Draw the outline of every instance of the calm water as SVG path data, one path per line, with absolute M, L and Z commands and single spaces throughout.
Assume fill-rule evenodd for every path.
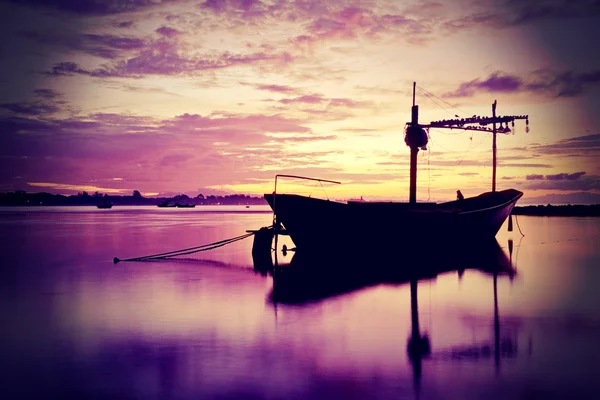
M 513 262 L 517 275 L 495 277 L 478 270 L 445 273 L 417 284 L 420 333 L 428 335 L 432 352 L 422 360 L 420 373 L 407 353 L 407 341 L 411 335 L 411 288 L 409 284 L 376 284 L 302 304 L 276 304 L 271 297 L 273 278 L 252 271 L 251 238 L 198 256 L 194 259 L 112 264 L 113 256 L 124 258 L 189 247 L 243 234 L 247 230 L 271 224 L 271 214 L 257 212 L 261 207 L 225 207 L 182 210 L 136 207 L 105 210 L 81 207 L 50 209 L 0 209 L 0 239 L 2 255 L 0 274 L 0 324 L 2 331 L 0 369 L 1 399 L 24 398 L 265 399 L 343 399 L 600 398 L 600 262 L 600 219 L 518 217 L 524 238 L 503 228 L 496 239 L 507 253 L 507 238 L 514 238 Z M 494 282 L 497 290 L 497 321 L 494 312 Z

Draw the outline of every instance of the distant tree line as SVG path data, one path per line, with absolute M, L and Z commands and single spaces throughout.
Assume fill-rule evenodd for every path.
M 600 216 L 600 204 L 590 205 L 555 205 L 547 204 L 549 205 L 525 206 L 518 206 L 513 209 L 512 214 L 517 215 L 542 216 Z
M 104 194 L 97 192 L 90 194 L 84 191 L 74 195 L 70 195 L 52 194 L 44 192 L 36 193 L 28 193 L 24 191 L 19 191 L 4 193 L 0 193 L 0 206 L 76 206 L 83 205 L 94 206 L 101 202 L 110 201 L 116 206 L 121 205 L 157 205 L 161 203 L 200 205 L 267 205 L 266 201 L 261 197 L 253 197 L 242 194 L 234 194 L 222 196 L 209 195 L 207 196 L 200 194 L 195 197 L 190 197 L 184 194 L 180 194 L 172 197 L 143 197 L 139 190 L 134 190 L 131 195 L 114 195 Z

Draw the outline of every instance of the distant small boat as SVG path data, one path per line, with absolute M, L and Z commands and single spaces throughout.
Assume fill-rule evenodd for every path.
M 173 208 L 171 207 L 176 207 L 176 204 L 170 204 L 168 199 L 165 201 L 158 204 L 157 203 L 157 207 L 164 208 L 168 207 Z
M 179 203 L 175 205 L 178 208 L 193 208 L 196 206 L 192 204 L 179 204 Z
M 97 205 L 97 208 L 102 209 L 108 209 L 112 208 L 113 204 L 108 198 L 105 197 L 101 199 Z

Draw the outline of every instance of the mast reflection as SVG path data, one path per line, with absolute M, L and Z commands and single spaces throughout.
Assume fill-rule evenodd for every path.
M 435 246 L 427 252 L 423 258 L 418 260 L 406 260 L 398 257 L 394 254 L 384 254 L 380 252 L 324 255 L 298 251 L 287 265 L 274 265 L 269 271 L 273 278 L 273 287 L 268 300 L 275 306 L 279 304 L 296 304 L 311 303 L 378 284 L 409 284 L 411 300 L 411 329 L 407 342 L 407 354 L 412 366 L 415 389 L 418 394 L 423 370 L 423 360 L 430 358 L 456 360 L 483 360 L 493 357 L 497 372 L 502 358 L 516 356 L 517 341 L 510 337 L 501 337 L 497 284 L 499 277 L 507 277 L 512 280 L 516 273 L 512 265 L 512 254 L 508 257 L 495 240 L 469 244 L 468 248 L 457 246 Z M 420 331 L 418 304 L 418 286 L 420 281 L 432 279 L 443 273 L 456 271 L 460 280 L 467 268 L 492 275 L 494 305 L 493 340 L 477 345 L 457 346 L 445 349 L 432 349 L 430 337 Z M 508 252 L 512 253 L 511 245 Z

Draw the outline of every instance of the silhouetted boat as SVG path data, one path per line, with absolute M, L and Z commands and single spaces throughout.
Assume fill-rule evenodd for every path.
M 412 121 L 407 124 L 405 141 L 411 150 L 409 203 L 350 201 L 345 203 L 292 194 L 277 194 L 277 177 L 287 177 L 339 184 L 341 182 L 291 175 L 276 175 L 274 193 L 263 195 L 274 212 L 274 228 L 279 232 L 282 227 L 290 236 L 298 248 L 329 248 L 339 245 L 351 251 L 382 246 L 407 247 L 427 251 L 430 243 L 453 241 L 463 242 L 475 239 L 490 239 L 494 237 L 523 193 L 514 189 L 496 191 L 496 133 L 509 133 L 508 123 L 518 119 L 527 119 L 527 116 L 496 116 L 496 102 L 492 105 L 493 117 L 473 117 L 465 119 L 436 121 L 426 125 L 418 124 L 418 107 L 414 103 L 414 85 L 413 93 Z M 420 149 L 425 150 L 429 139 L 426 130 L 430 127 L 473 130 L 493 133 L 493 166 L 492 191 L 465 199 L 457 190 L 458 200 L 442 203 L 416 203 L 417 154 Z M 490 123 L 494 129 L 487 128 Z
M 162 202 L 158 204 L 157 203 L 157 207 L 164 208 L 172 208 L 176 207 L 176 204 L 171 204 L 169 200 L 166 200 Z
M 496 192 L 487 192 L 475 197 L 443 203 L 418 203 L 414 206 L 407 203 L 381 202 L 352 202 L 344 203 L 290 194 L 266 194 L 265 198 L 275 213 L 277 218 L 298 248 L 310 248 L 339 245 L 350 248 L 354 246 L 373 246 L 408 243 L 420 242 L 425 240 L 429 243 L 456 239 L 463 241 L 474 239 L 494 237 L 523 193 L 513 189 Z
M 177 203 L 175 206 L 178 208 L 194 208 L 195 206 L 196 205 L 190 204 L 181 204 Z
M 97 208 L 102 209 L 108 209 L 112 208 L 113 204 L 108 198 L 104 197 L 98 202 L 97 207 Z

